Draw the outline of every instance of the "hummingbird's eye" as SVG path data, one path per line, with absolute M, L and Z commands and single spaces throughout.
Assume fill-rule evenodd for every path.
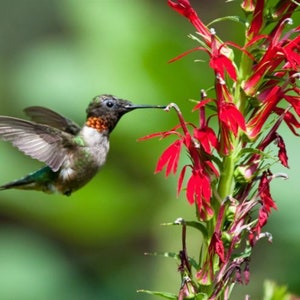
M 108 108 L 112 108 L 114 106 L 114 102 L 110 100 L 107 100 L 105 103 L 105 104 Z

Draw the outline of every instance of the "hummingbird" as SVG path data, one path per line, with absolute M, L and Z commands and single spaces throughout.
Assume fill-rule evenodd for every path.
M 127 113 L 136 109 L 149 108 L 165 109 L 165 106 L 153 105 L 135 105 L 128 100 L 120 99 L 112 95 L 104 94 L 93 98 L 86 110 L 87 117 L 83 126 L 81 127 L 71 120 L 50 109 L 39 106 L 32 106 L 24 109 L 25 114 L 30 117 L 31 121 L 21 119 L 7 116 L 0 116 L 0 139 L 11 142 L 16 147 L 27 155 L 46 164 L 46 166 L 19 179 L 0 186 L 0 190 L 11 189 L 36 190 L 51 194 L 57 192 L 61 194 L 69 196 L 75 191 L 82 187 L 93 178 L 101 167 L 105 164 L 110 145 L 109 138 L 111 133 L 122 116 Z

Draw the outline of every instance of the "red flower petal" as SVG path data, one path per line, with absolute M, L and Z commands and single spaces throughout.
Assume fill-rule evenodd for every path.
M 177 196 L 179 195 L 182 189 L 183 180 L 184 178 L 187 166 L 187 165 L 183 167 L 180 173 L 177 186 Z
M 257 36 L 262 26 L 263 21 L 264 3 L 266 1 L 262 0 L 257 0 L 253 16 L 254 16 L 253 21 L 252 19 L 251 25 L 248 32 L 248 36 L 250 36 L 251 34 L 252 37 Z
M 288 158 L 286 149 L 284 141 L 282 137 L 278 134 L 277 135 L 277 145 L 279 148 L 278 157 L 281 162 L 283 166 L 288 167 Z
M 215 100 L 212 100 L 214 99 L 208 98 L 203 100 L 202 100 L 198 102 L 192 110 L 193 111 L 194 111 L 203 107 L 208 103 Z
M 267 222 L 269 213 L 268 215 L 268 212 L 265 210 L 267 209 L 261 208 L 259 211 L 258 225 L 257 232 L 259 234 L 261 230 L 261 229 Z
M 212 153 L 211 147 L 216 148 L 218 147 L 218 140 L 214 131 L 209 127 L 204 127 L 206 128 L 199 129 L 195 128 L 194 131 L 194 136 L 199 142 L 203 148 L 206 153 L 210 154 Z
M 294 134 L 297 136 L 299 136 L 299 134 L 297 133 L 295 128 L 300 128 L 300 124 L 296 118 L 293 114 L 289 112 L 285 112 L 284 117 L 284 121 L 285 121 L 287 125 L 293 133 Z M 274 112 L 280 116 L 284 113 L 284 109 L 277 107 L 275 109 L 274 107 Z
M 275 86 L 270 90 L 268 94 L 266 94 L 264 99 L 263 100 L 263 104 L 259 110 L 256 113 L 252 119 L 250 119 L 247 125 L 248 131 L 248 135 L 252 138 L 256 138 L 259 133 L 260 133 L 263 126 L 266 121 L 272 112 L 273 111 L 274 111 L 276 106 L 283 96 L 283 92 L 281 87 L 279 86 Z
M 229 58 L 224 55 L 220 54 L 220 55 L 212 57 L 209 63 L 210 67 L 215 70 L 215 72 L 220 74 L 223 79 L 224 77 L 224 76 L 225 70 L 231 78 L 235 81 L 237 80 L 237 75 L 235 67 L 233 63 Z
M 164 151 L 159 160 L 157 164 L 157 166 L 155 170 L 155 173 L 161 172 L 166 165 L 166 171 L 165 175 L 168 176 L 172 172 L 175 174 L 177 170 L 179 157 L 183 142 L 181 141 L 183 140 L 177 140 L 172 144 Z
M 225 252 L 223 243 L 220 237 L 220 233 L 218 233 L 214 232 L 212 237 L 211 242 L 209 246 L 209 252 L 212 254 L 216 253 L 219 257 L 221 262 L 224 263 L 225 261 Z
M 189 20 L 203 37 L 207 42 L 210 42 L 210 38 L 211 34 L 209 30 L 199 18 L 197 14 L 193 8 L 191 6 L 189 1 L 187 0 L 178 0 L 177 3 L 174 1 L 168 0 L 168 5 L 171 7 L 176 11 L 182 15 L 189 19 Z
M 242 114 L 236 107 L 233 103 L 223 102 L 224 103 L 220 104 L 219 117 L 220 121 L 228 128 L 226 129 L 230 130 L 236 137 L 238 133 L 238 128 L 246 132 L 246 128 L 244 116 Z
M 202 209 L 202 202 L 203 200 L 207 202 L 209 202 L 212 194 L 209 177 L 205 176 L 198 171 L 193 171 L 193 172 L 187 184 L 187 193 L 186 193 L 189 203 L 192 204 L 196 202 L 198 207 L 199 213 Z
M 258 190 L 263 206 L 268 213 L 270 212 L 271 208 L 277 209 L 277 207 L 271 196 L 270 192 L 269 181 L 268 177 L 266 172 L 264 172 L 260 181 L 259 185 Z

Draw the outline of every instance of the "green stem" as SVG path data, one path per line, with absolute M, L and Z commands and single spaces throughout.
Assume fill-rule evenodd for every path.
M 224 158 L 223 163 L 223 167 L 221 172 L 219 184 L 218 189 L 218 193 L 221 199 L 224 200 L 228 195 L 232 194 L 232 189 L 234 170 L 234 153 L 233 153 L 225 157 Z
M 234 96 L 234 100 L 237 107 L 241 112 L 243 115 L 245 112 L 245 110 L 247 98 L 245 94 L 242 91 L 242 86 L 246 79 L 248 79 L 249 75 L 250 73 L 251 75 L 251 71 L 253 64 L 253 62 L 248 55 L 247 55 L 243 52 L 241 56 L 240 64 L 239 69 L 239 73 L 238 80 L 236 84 Z

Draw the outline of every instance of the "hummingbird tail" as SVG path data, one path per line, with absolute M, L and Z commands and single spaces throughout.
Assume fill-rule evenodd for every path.
M 32 181 L 25 180 L 26 178 L 26 177 L 19 180 L 16 180 L 8 183 L 1 186 L 0 185 L 0 190 L 4 190 L 14 188 L 21 189 L 25 189 L 26 185 L 30 190 L 29 186 L 34 182 Z
M 50 175 L 56 174 L 47 166 L 43 168 L 29 174 L 22 178 L 8 183 L 1 186 L 0 185 L 0 190 L 13 189 L 34 190 L 41 190 L 47 193 L 53 193 L 54 191 L 48 181 L 52 179 L 53 178 L 49 178 L 49 174 Z

